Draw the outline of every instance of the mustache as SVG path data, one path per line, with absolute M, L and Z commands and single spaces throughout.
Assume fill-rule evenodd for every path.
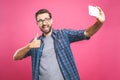
M 42 25 L 43 29 L 44 27 L 45 26 L 49 26 L 47 25 Z

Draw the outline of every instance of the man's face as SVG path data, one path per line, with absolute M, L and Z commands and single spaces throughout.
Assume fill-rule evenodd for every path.
M 37 17 L 37 24 L 42 32 L 45 34 L 49 34 L 47 33 L 51 32 L 52 23 L 52 19 L 50 17 L 48 13 L 42 13 L 44 14 L 39 14 Z

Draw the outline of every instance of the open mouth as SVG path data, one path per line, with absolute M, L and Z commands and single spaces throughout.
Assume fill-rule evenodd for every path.
M 49 28 L 48 27 L 48 26 L 44 26 L 43 25 L 42 30 L 46 32 L 46 30 L 47 32 Z

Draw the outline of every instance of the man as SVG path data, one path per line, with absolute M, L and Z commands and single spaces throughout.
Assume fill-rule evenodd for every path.
M 105 17 L 103 12 L 101 8 L 97 7 L 99 10 L 99 16 L 95 18 L 97 19 L 96 23 L 84 30 L 69 30 L 65 29 L 61 30 L 54 30 L 52 27 L 52 17 L 51 13 L 47 10 L 46 9 L 42 9 L 37 12 L 36 13 L 35 18 L 36 16 L 37 25 L 38 25 L 40 29 L 43 33 L 41 36 L 38 36 L 38 33 L 36 36 L 32 41 L 23 47 L 19 49 L 15 52 L 14 57 L 13 55 L 14 60 L 19 60 L 24 58 L 28 56 L 31 56 L 32 60 L 32 79 L 35 80 L 80 80 L 80 78 L 76 67 L 72 53 L 70 47 L 70 43 L 77 41 L 84 40 L 88 39 L 99 30 L 105 20 Z

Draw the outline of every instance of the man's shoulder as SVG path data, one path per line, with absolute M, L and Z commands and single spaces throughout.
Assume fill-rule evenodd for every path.
M 63 33 L 69 29 L 54 29 L 53 32 L 53 34 L 56 34 Z
M 55 29 L 52 31 L 56 33 L 59 32 L 69 31 L 73 29 L 68 29 L 62 28 L 64 29 Z

